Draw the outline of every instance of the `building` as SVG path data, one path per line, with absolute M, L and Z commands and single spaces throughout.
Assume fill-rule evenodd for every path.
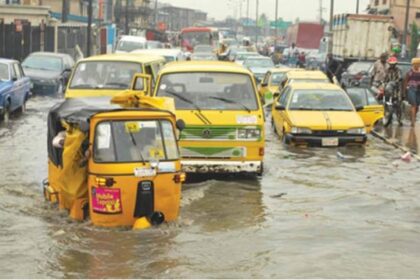
M 179 31 L 186 27 L 192 26 L 199 25 L 207 21 L 207 13 L 198 10 L 187 8 L 177 7 L 170 5 L 161 5 L 158 10 L 158 22 L 164 22 L 168 30 L 175 31 Z
M 376 14 L 389 15 L 394 18 L 395 26 L 398 32 L 402 33 L 404 29 L 406 9 L 407 0 L 371 0 L 367 10 L 371 14 Z M 410 3 L 409 19 L 408 23 L 411 24 L 415 21 L 419 27 L 420 25 L 420 0 L 411 0 Z
M 7 24 L 17 21 L 15 20 L 29 22 L 33 25 L 40 25 L 43 21 L 43 23 L 47 23 L 49 19 L 49 8 L 42 6 L 28 7 L 30 6 L 14 5 L 6 4 L 4 5 L 0 4 L 0 21 Z
M 142 29 L 147 28 L 151 19 L 152 14 L 152 10 L 150 7 L 150 0 L 115 0 L 114 8 L 114 12 L 115 20 L 118 26 L 124 31 L 127 20 L 130 29 Z

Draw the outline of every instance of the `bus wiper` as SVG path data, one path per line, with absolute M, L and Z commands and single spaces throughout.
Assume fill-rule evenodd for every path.
M 136 148 L 135 150 L 137 151 L 139 156 L 140 156 L 142 162 L 143 162 L 144 164 L 145 160 L 141 152 L 138 148 L 136 141 L 132 132 L 129 132 L 131 140 L 133 144 Z
M 249 112 L 247 113 L 251 113 L 251 109 L 242 103 L 234 100 L 221 97 L 209 97 L 209 99 L 219 100 L 225 102 L 229 104 L 237 104 L 241 106 L 247 111 Z
M 189 104 L 193 105 L 196 110 L 197 110 L 200 117 L 199 119 L 204 123 L 206 124 L 207 121 L 207 124 L 212 124 L 205 115 L 201 112 L 201 108 L 196 104 L 192 101 L 181 95 L 175 92 L 167 90 L 165 90 L 165 92 L 171 95 L 176 97 L 181 100 Z

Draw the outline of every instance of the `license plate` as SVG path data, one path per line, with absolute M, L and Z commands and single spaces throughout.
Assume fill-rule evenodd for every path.
M 134 175 L 137 177 L 152 177 L 156 175 L 156 170 L 151 168 L 135 168 L 134 171 Z
M 322 138 L 322 146 L 338 146 L 339 142 L 338 138 Z

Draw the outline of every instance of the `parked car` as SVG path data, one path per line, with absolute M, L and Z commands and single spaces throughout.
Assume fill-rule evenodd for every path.
M 147 45 L 147 49 L 160 49 L 164 48 L 164 44 L 162 42 L 158 41 L 156 41 L 148 40 L 146 44 Z
M 350 65 L 344 73 L 342 74 L 341 83 L 344 87 L 358 86 L 361 85 L 365 86 L 369 86 L 370 82 L 370 76 L 371 78 L 370 72 L 372 71 L 374 62 L 370 61 L 359 61 L 351 64 Z
M 6 59 L 0 59 L 0 119 L 7 123 L 9 120 L 10 113 L 17 110 L 24 112 L 26 108 L 26 102 L 30 96 L 30 89 L 31 85 L 29 77 L 25 76 L 25 75 L 19 62 L 14 60 Z
M 297 83 L 288 85 L 280 96 L 273 103 L 272 111 L 273 125 L 276 132 L 286 144 L 292 143 L 300 145 L 314 145 L 326 147 L 353 144 L 363 145 L 367 139 L 365 125 L 358 111 L 364 107 L 354 107 L 349 97 L 339 86 L 331 84 L 307 83 Z
M 59 96 L 63 95 L 64 91 L 69 79 L 72 70 L 75 63 L 72 57 L 67 54 L 44 52 L 36 52 L 31 54 L 24 60 L 22 64 L 25 74 L 30 78 L 33 85 L 32 93 L 37 94 L 41 94 L 52 95 L 56 94 Z
M 260 57 L 260 54 L 256 52 L 241 51 L 237 51 L 235 57 L 231 60 L 234 60 L 237 64 L 242 65 L 244 65 L 243 64 L 247 58 L 254 57 Z
M 143 37 L 126 35 L 120 38 L 117 44 L 115 51 L 115 53 L 126 53 L 139 49 L 146 49 L 147 47 L 147 42 L 146 38 Z
M 246 59 L 243 65 L 245 67 L 251 71 L 254 75 L 258 84 L 263 79 L 265 74 L 271 69 L 275 67 L 275 66 L 272 60 L 268 57 L 261 56 L 259 57 L 251 57 Z
M 214 61 L 218 60 L 218 57 L 213 53 L 209 53 L 203 52 L 205 53 L 199 52 L 193 52 L 191 56 L 191 60 L 196 61 Z

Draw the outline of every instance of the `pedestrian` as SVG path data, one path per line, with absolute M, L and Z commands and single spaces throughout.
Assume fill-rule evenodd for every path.
M 398 100 L 397 112 L 395 112 L 397 116 L 399 125 L 402 126 L 402 122 L 401 118 L 402 116 L 401 107 L 401 103 L 403 99 L 401 87 L 402 77 L 402 73 L 398 66 L 397 67 L 398 60 L 394 55 L 388 59 L 388 69 L 387 74 L 385 80 L 385 95 L 386 101 L 390 101 L 389 100 L 391 96 L 394 100 Z
M 326 58 L 325 67 L 325 72 L 331 83 L 334 83 L 334 77 L 338 76 L 337 75 L 337 72 L 339 68 L 339 64 L 333 57 L 332 53 L 328 53 Z
M 377 87 L 381 85 L 385 82 L 386 74 L 387 76 L 388 66 L 387 61 L 388 57 L 388 53 L 382 53 L 380 57 L 374 64 L 371 79 L 371 83 L 372 85 Z
M 420 58 L 413 58 L 412 61 L 412 68 L 407 74 L 404 81 L 404 85 L 403 89 L 408 92 L 406 95 L 409 103 L 411 106 L 410 114 L 411 126 L 413 127 L 415 126 L 417 114 L 419 109 L 420 101 Z
M 301 52 L 298 56 L 298 60 L 297 64 L 298 68 L 305 68 L 306 60 L 306 56 L 304 52 Z

